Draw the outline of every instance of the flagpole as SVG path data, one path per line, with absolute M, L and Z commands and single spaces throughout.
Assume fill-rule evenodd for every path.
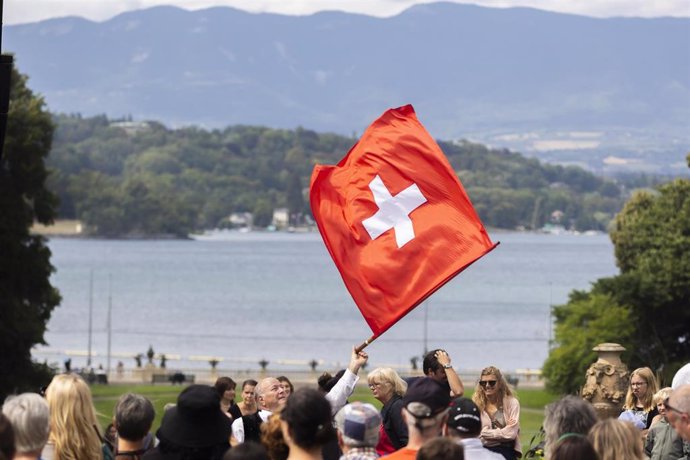
M 372 335 L 369 339 L 367 339 L 361 344 L 357 347 L 355 349 L 355 353 L 359 353 L 360 352 L 375 340 L 377 337 L 376 335 Z
M 90 272 L 89 295 L 89 304 L 88 327 L 88 347 L 87 366 L 90 368 L 92 364 L 92 322 L 93 300 L 93 268 Z
M 427 339 L 428 334 L 429 318 L 429 306 L 428 301 L 424 303 L 424 353 L 422 357 L 426 356 L 426 353 L 429 348 L 429 343 Z
M 106 376 L 109 377 L 110 376 L 111 356 L 111 348 L 112 326 L 112 276 L 110 273 L 108 281 L 109 286 L 107 318 L 107 357 Z

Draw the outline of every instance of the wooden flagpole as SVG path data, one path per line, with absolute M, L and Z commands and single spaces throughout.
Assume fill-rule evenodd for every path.
M 357 347 L 355 349 L 355 353 L 359 353 L 360 352 L 375 340 L 377 337 L 376 335 L 372 335 L 369 339 L 367 339 L 361 344 Z

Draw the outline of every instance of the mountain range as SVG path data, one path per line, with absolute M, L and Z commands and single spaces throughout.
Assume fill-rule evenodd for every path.
M 298 127 L 350 135 L 359 133 L 385 109 L 411 103 L 433 136 L 448 140 L 465 138 L 497 147 L 506 147 L 562 163 L 577 163 L 603 171 L 627 169 L 676 174 L 687 170 L 683 156 L 690 150 L 690 18 L 620 18 L 600 19 L 521 8 L 499 9 L 449 3 L 415 5 L 397 16 L 385 18 L 338 12 L 323 12 L 306 16 L 249 13 L 224 6 L 194 11 L 164 6 L 124 13 L 102 23 L 71 17 L 4 27 L 3 52 L 13 52 L 18 69 L 30 76 L 29 87 L 44 95 L 50 111 L 158 120 L 172 126 L 193 124 L 212 128 L 238 124 L 288 128 Z

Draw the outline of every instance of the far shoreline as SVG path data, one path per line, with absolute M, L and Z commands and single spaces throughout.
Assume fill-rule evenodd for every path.
M 33 235 L 37 235 L 49 238 L 83 239 L 87 240 L 140 241 L 167 241 L 171 240 L 188 241 L 198 241 L 223 240 L 222 235 L 259 234 L 301 234 L 320 233 L 315 225 L 310 226 L 290 227 L 278 229 L 258 228 L 249 229 L 245 227 L 233 229 L 208 229 L 190 233 L 185 236 L 170 234 L 139 234 L 116 235 L 110 236 L 84 232 L 84 225 L 78 220 L 57 220 L 51 225 L 47 226 L 40 224 L 34 224 L 29 232 Z M 590 236 L 597 235 L 607 235 L 607 232 L 592 230 L 582 232 L 564 229 L 558 229 L 558 231 L 516 229 L 494 228 L 490 227 L 486 229 L 489 234 L 496 234 L 519 233 L 528 234 Z

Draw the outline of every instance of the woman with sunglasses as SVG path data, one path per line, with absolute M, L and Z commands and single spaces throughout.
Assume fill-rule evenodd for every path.
M 658 415 L 658 411 L 653 402 L 653 398 L 658 389 L 655 377 L 652 370 L 648 367 L 635 369 L 631 374 L 630 383 L 620 419 L 631 421 L 642 430 L 643 436 L 646 436 L 647 432 L 651 425 L 654 417 Z
M 519 438 L 520 425 L 519 425 L 520 405 L 499 369 L 493 366 L 489 366 L 482 371 L 474 393 L 472 399 L 481 411 L 482 430 L 480 436 L 484 447 L 503 456 L 506 460 L 514 460 L 521 457 L 522 453 Z

